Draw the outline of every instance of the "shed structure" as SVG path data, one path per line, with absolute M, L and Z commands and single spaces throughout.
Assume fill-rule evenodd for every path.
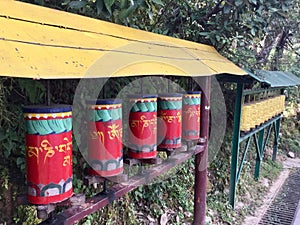
M 205 140 L 201 145 L 197 145 L 193 151 L 181 153 L 168 160 L 152 170 L 147 171 L 146 177 L 134 176 L 126 185 L 118 184 L 110 188 L 108 195 L 97 195 L 87 200 L 85 204 L 75 208 L 70 208 L 58 214 L 51 221 L 47 221 L 43 223 L 64 224 L 72 224 L 106 205 L 142 184 L 190 158 L 195 155 L 195 169 L 194 224 L 205 225 L 206 201 L 206 166 L 209 131 L 210 89 L 211 76 L 219 74 L 229 74 L 241 78 L 248 73 L 243 70 L 219 54 L 213 47 L 143 31 L 69 13 L 12 0 L 0 1 L 0 48 L 1 52 L 0 63 L 0 76 L 40 79 L 69 79 L 102 78 L 136 76 L 187 76 L 197 78 L 202 88 L 201 112 L 201 138 Z M 237 94 L 241 95 L 242 86 L 240 82 Z M 206 165 L 200 168 L 199 164 Z
M 285 104 L 285 99 L 284 90 L 290 87 L 300 85 L 300 78 L 289 72 L 277 71 L 255 70 L 252 73 L 250 70 L 246 70 L 250 78 L 247 83 L 259 82 L 255 86 L 255 88 L 249 89 L 245 88 L 245 83 L 240 80 L 237 81 L 236 97 L 234 115 L 234 126 L 232 142 L 232 156 L 231 163 L 230 186 L 230 192 L 229 201 L 233 208 L 235 207 L 236 190 L 249 147 L 252 141 L 254 142 L 256 151 L 256 160 L 254 177 L 258 180 L 260 173 L 260 168 L 264 153 L 270 138 L 271 133 L 274 133 L 273 150 L 272 160 L 275 161 L 277 153 L 281 119 Z M 242 150 L 240 148 L 243 141 L 245 144 Z

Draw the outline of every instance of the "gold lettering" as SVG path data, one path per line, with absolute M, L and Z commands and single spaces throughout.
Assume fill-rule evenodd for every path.
M 69 140 L 66 136 L 63 140 L 67 142 L 66 144 L 61 144 L 57 146 L 52 146 L 49 140 L 45 139 L 41 142 L 40 147 L 34 146 L 27 146 L 27 153 L 28 157 L 36 157 L 37 159 L 37 164 L 39 164 L 39 152 L 46 152 L 44 158 L 44 163 L 46 163 L 47 158 L 50 158 L 54 156 L 55 154 L 55 150 L 60 153 L 66 153 L 66 152 L 71 150 L 72 142 L 69 142 Z M 70 159 L 70 156 L 69 157 Z
M 55 146 L 56 151 L 61 152 L 66 152 L 67 145 L 66 144 L 62 144 L 58 146 Z
M 118 124 L 113 124 L 110 126 L 107 127 L 111 129 L 112 130 L 108 131 L 109 139 L 112 140 L 115 138 L 119 139 L 120 141 L 122 138 L 122 129 L 121 127 L 120 129 Z
M 101 131 L 91 131 L 93 132 L 89 132 L 90 138 L 93 139 L 98 139 L 99 136 L 100 138 L 100 140 L 103 144 L 104 142 L 104 133 Z
M 188 115 L 185 116 L 187 116 L 189 120 L 196 115 L 197 117 L 197 121 L 200 122 L 200 110 L 194 110 L 190 108 L 188 108 L 188 110 L 183 112 Z
M 180 121 L 181 123 L 181 114 L 180 112 L 176 112 L 178 113 L 174 116 L 175 115 L 169 116 L 164 113 L 160 116 L 161 120 L 162 118 L 163 120 L 169 122 L 167 123 L 172 123 L 173 121 L 173 120 L 177 119 L 179 123 Z
M 66 150 L 69 151 L 71 150 L 71 147 L 69 146 L 72 146 L 72 139 L 70 142 L 69 140 L 66 136 L 64 139 L 64 141 L 68 142 L 66 144 Z
M 71 165 L 71 159 L 69 155 L 64 157 L 63 165 L 64 167 L 68 165 Z
M 144 115 L 140 117 L 142 118 L 140 118 L 142 122 L 143 123 L 141 132 L 144 133 L 144 129 L 147 127 L 149 127 L 150 120 L 145 120 L 145 116 Z
M 105 143 L 104 132 L 100 131 L 97 131 L 97 136 L 101 137 L 100 138 L 101 143 L 105 144 L 103 143 Z
M 36 157 L 37 164 L 39 164 L 38 157 L 39 159 L 39 149 L 38 147 L 28 146 L 27 145 L 27 149 L 28 157 L 32 158 L 30 157 Z
M 71 146 L 72 146 L 72 142 L 68 142 L 67 145 L 67 151 L 70 151 L 71 149 L 70 145 Z
M 90 138 L 93 139 L 97 139 L 97 132 L 95 131 L 90 131 L 89 134 Z
M 181 122 L 182 117 L 180 112 L 177 112 L 177 116 L 176 116 L 179 123 Z
M 150 125 L 154 125 L 153 129 L 158 129 L 156 128 L 157 122 L 157 120 L 156 115 L 153 115 L 153 118 L 149 119 L 148 118 L 147 120 L 145 115 L 142 115 L 140 118 L 140 120 L 132 120 L 130 124 L 130 126 L 131 128 L 138 127 L 142 126 L 141 131 L 143 133 L 145 128 L 149 127 Z
M 135 128 L 133 127 L 138 127 L 140 122 L 140 120 L 131 120 L 130 127 Z
M 43 151 L 46 151 L 46 154 L 44 158 L 44 163 L 45 163 L 47 158 L 49 158 L 53 157 L 53 156 L 55 153 L 55 151 L 54 151 L 52 146 L 48 140 L 46 139 L 42 141 L 41 146 L 43 149 Z

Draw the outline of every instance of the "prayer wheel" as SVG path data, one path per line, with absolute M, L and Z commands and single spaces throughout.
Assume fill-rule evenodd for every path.
M 279 97 L 278 95 L 279 101 L 279 114 L 284 112 L 285 108 L 285 95 L 280 95 Z
M 256 102 L 252 102 L 248 105 L 250 106 L 249 109 L 249 115 L 250 113 L 249 121 L 250 129 L 255 129 L 257 120 L 257 116 L 258 112 L 257 110 L 257 106 Z
M 255 127 L 257 127 L 261 125 L 264 121 L 263 119 L 264 115 L 263 117 L 264 111 L 263 112 L 264 101 L 262 100 L 260 100 L 256 102 L 255 105 L 256 105 L 255 108 L 256 109 L 254 118 L 255 122 Z
M 273 97 L 269 99 L 270 105 L 269 103 L 270 106 L 271 118 L 275 116 L 276 116 L 275 110 L 276 106 L 275 103 L 276 105 L 276 97 Z
M 196 140 L 200 138 L 200 112 L 201 96 L 201 92 L 199 91 L 191 91 L 183 95 L 183 101 L 182 99 L 183 104 L 182 113 L 182 138 L 188 141 L 189 140 Z
M 27 106 L 23 108 L 25 122 L 26 136 L 26 152 L 27 174 L 27 179 L 28 191 L 27 196 L 30 203 L 39 205 L 60 202 L 72 196 L 73 193 L 72 184 L 72 109 L 70 105 L 55 105 L 51 106 Z
M 88 159 L 89 163 L 92 168 L 87 172 L 92 175 L 98 175 L 104 177 L 109 177 L 118 175 L 123 172 L 123 161 L 122 128 L 122 101 L 118 99 L 100 99 L 96 100 L 91 100 L 87 102 L 88 106 L 89 115 L 88 130 L 89 135 L 88 140 Z
M 167 149 L 170 148 L 177 148 L 181 147 L 182 123 L 182 94 L 173 93 L 175 94 L 163 94 L 158 97 L 158 140 L 160 143 L 157 147 Z
M 266 104 L 264 106 L 264 111 L 266 115 L 265 118 L 267 119 L 264 121 L 267 121 L 273 117 L 272 107 L 272 103 L 271 98 L 270 98 L 266 100 Z
M 132 106 L 130 110 L 129 119 L 129 129 L 130 127 L 129 136 L 129 143 L 128 156 L 132 158 L 140 159 L 151 158 L 155 158 L 157 153 L 157 95 L 136 95 L 134 96 L 129 96 L 130 105 Z
M 243 131 L 247 132 L 251 130 L 251 126 L 252 120 L 251 121 L 252 116 L 251 112 L 252 104 L 250 103 L 244 103 L 242 106 L 241 124 L 241 131 Z

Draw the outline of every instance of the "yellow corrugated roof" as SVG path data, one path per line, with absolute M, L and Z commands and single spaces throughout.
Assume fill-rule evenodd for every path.
M 156 34 L 123 26 L 61 11 L 12 0 L 0 0 L 0 76 L 25 77 L 40 79 L 99 77 L 146 75 L 204 76 L 225 73 L 240 75 L 244 75 L 245 71 L 241 69 L 219 54 L 213 47 L 188 41 Z

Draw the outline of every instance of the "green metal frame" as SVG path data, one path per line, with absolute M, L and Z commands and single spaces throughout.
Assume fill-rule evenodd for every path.
M 270 135 L 272 130 L 274 130 L 274 136 L 273 153 L 272 160 L 276 160 L 277 151 L 278 147 L 278 142 L 280 127 L 281 119 L 281 115 L 273 118 L 265 123 L 254 130 L 244 135 L 242 134 L 240 129 L 241 121 L 242 106 L 243 102 L 243 96 L 250 93 L 259 93 L 258 91 L 248 92 L 243 93 L 244 85 L 242 82 L 238 82 L 237 85 L 235 106 L 234 119 L 234 126 L 232 142 L 232 154 L 231 165 L 229 202 L 234 209 L 235 205 L 236 190 L 239 180 L 240 176 L 250 144 L 252 139 L 254 141 L 256 150 L 256 160 L 254 177 L 257 181 L 260 175 L 260 170 L 261 164 L 266 147 L 269 141 Z M 245 147 L 241 156 L 241 161 L 239 160 L 240 152 L 240 145 L 243 141 L 247 141 Z

